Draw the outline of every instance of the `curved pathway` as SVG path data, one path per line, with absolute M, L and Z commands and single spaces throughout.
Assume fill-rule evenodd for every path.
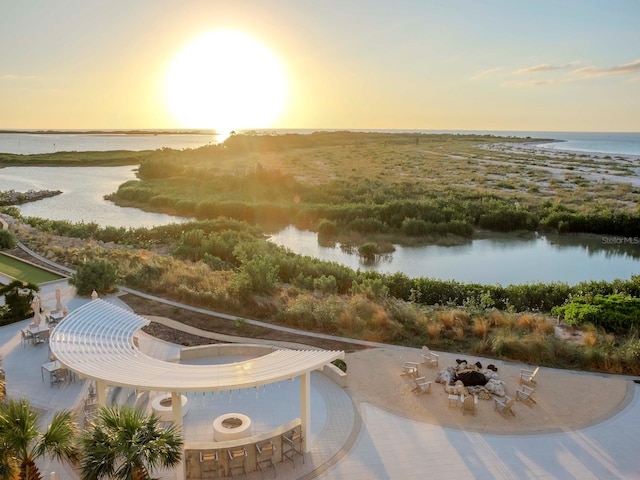
M 636 457 L 640 440 L 640 385 L 634 385 L 632 399 L 619 413 L 602 422 L 583 429 L 562 432 L 530 435 L 492 435 L 422 423 L 392 414 L 365 402 L 358 405 L 360 418 L 355 419 L 351 436 L 337 455 L 311 472 L 307 471 L 299 478 L 344 479 L 406 479 L 427 477 L 442 479 L 519 479 L 523 478 L 552 479 L 640 479 L 640 466 Z M 235 321 L 238 317 L 225 315 L 172 302 L 128 289 L 122 287 L 123 291 L 177 306 Z M 203 334 L 197 329 L 169 321 L 166 325 L 196 334 Z M 246 319 L 249 323 L 285 331 L 302 332 Z M 316 337 L 345 341 L 344 338 L 321 334 L 309 334 Z M 384 346 L 373 342 L 352 341 L 367 346 Z M 52 263 L 32 252 L 37 258 Z M 216 335 L 208 332 L 202 336 Z

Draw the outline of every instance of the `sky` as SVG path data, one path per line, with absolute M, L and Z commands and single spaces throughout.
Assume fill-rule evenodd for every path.
M 336 1 L 272 0 L 251 1 L 185 0 L 0 0 L 0 129 L 87 129 L 180 128 L 189 126 L 175 114 L 167 97 L 167 78 L 177 56 L 198 37 L 224 28 L 248 35 L 276 57 L 283 77 L 284 98 L 269 125 L 257 124 L 248 114 L 236 128 L 410 129 L 546 131 L 640 131 L 640 2 L 636 0 L 537 0 L 533 2 L 497 0 Z M 202 64 L 212 65 L 219 76 L 235 68 L 215 47 L 201 55 Z M 265 76 L 246 72 L 242 88 L 258 91 Z

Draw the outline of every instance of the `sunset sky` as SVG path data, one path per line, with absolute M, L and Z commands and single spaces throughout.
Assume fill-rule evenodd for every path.
M 218 128 L 223 126 L 188 123 L 207 122 L 190 110 L 179 119 L 174 104 L 185 101 L 168 91 L 168 78 L 179 54 L 195 40 L 220 29 L 251 37 L 277 63 L 274 72 L 252 71 L 253 57 L 237 62 L 241 51 L 234 47 L 198 51 L 198 66 L 208 65 L 205 76 L 221 77 L 244 66 L 243 79 L 234 78 L 216 90 L 225 90 L 227 100 L 249 90 L 280 104 L 278 108 L 252 100 L 252 104 L 277 117 L 267 126 L 261 116 L 248 112 L 229 120 L 224 128 L 435 129 L 557 131 L 640 131 L 640 1 L 628 0 L 448 1 L 325 0 L 320 2 L 272 0 L 255 1 L 97 0 L 29 0 L 0 2 L 0 129 L 177 128 L 191 126 Z M 192 102 L 202 94 L 184 78 L 177 88 L 192 92 Z M 269 72 L 277 76 L 271 87 Z M 204 101 L 199 108 L 213 108 Z

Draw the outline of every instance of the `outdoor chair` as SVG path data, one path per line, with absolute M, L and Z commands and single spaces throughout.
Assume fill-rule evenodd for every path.
M 524 385 L 517 389 L 516 390 L 516 399 L 530 406 L 535 403 L 535 399 L 533 399 L 533 394 L 535 391 L 535 389 Z
M 69 370 L 65 368 L 61 368 L 50 373 L 50 386 L 53 387 L 54 385 L 59 388 L 62 384 L 66 383 L 69 377 Z
M 295 467 L 295 458 L 297 454 L 302 457 L 304 464 L 305 460 L 302 450 L 302 441 L 303 439 L 300 427 L 296 427 L 286 434 L 282 434 L 282 452 L 283 460 L 288 459 L 292 461 L 294 469 Z
M 218 451 L 208 452 L 204 452 L 200 451 L 200 455 L 201 471 L 203 478 L 219 478 L 219 470 L 220 466 L 219 461 Z
M 50 330 L 46 330 L 39 332 L 35 337 L 35 339 L 36 343 L 41 344 L 46 343 L 49 341 L 50 335 Z
M 461 402 L 463 415 L 470 413 L 475 416 L 477 411 L 477 396 L 468 394 L 462 396 L 462 400 Z
M 34 335 L 32 333 L 25 329 L 21 329 L 21 344 L 23 347 L 28 344 L 33 344 L 35 339 Z
M 412 376 L 417 376 L 418 374 L 418 365 L 420 365 L 416 362 L 405 362 L 402 366 L 402 370 L 401 375 Z
M 426 365 L 431 366 L 438 366 L 439 360 L 439 355 L 435 353 L 430 351 L 428 347 L 423 346 L 421 352 L 422 363 L 428 364 Z
M 227 450 L 229 458 L 229 476 L 234 477 L 239 471 L 242 475 L 246 475 L 246 462 L 247 452 L 245 447 L 240 447 L 236 448 Z
M 275 466 L 273 462 L 273 457 L 275 453 L 275 446 L 271 440 L 267 440 L 262 442 L 255 444 L 256 450 L 256 465 L 258 469 L 262 472 L 269 468 L 273 469 L 275 475 Z
M 522 369 L 520 371 L 520 384 L 527 385 L 536 385 L 535 377 L 538 372 L 540 367 L 538 367 L 534 370 Z
M 429 393 L 430 391 L 431 386 L 432 382 L 430 381 L 426 381 L 425 377 L 415 377 L 414 380 L 416 386 L 414 387 L 413 391 L 417 393 L 418 394 Z
M 504 416 L 515 416 L 515 414 L 512 410 L 512 407 L 515 401 L 515 397 L 513 398 L 506 397 L 503 399 L 495 398 L 494 401 L 495 410 L 496 410 Z

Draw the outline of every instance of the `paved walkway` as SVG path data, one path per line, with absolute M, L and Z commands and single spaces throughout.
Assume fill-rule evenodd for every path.
M 325 424 L 317 438 L 329 430 L 336 429 L 339 433 L 334 439 L 341 438 L 342 448 L 335 451 L 326 451 L 316 458 L 312 469 L 285 470 L 283 478 L 358 479 L 392 479 L 429 478 L 462 480 L 471 479 L 640 479 L 640 464 L 636 456 L 640 443 L 640 386 L 636 385 L 632 388 L 633 397 L 622 411 L 602 422 L 581 430 L 547 434 L 525 435 L 492 435 L 454 429 L 418 422 L 392 414 L 366 403 L 358 404 L 355 411 L 346 403 L 341 408 L 348 414 L 345 418 L 348 429 L 339 421 Z M 233 320 L 237 318 L 158 299 L 170 304 Z M 190 333 L 203 334 L 195 329 L 167 322 L 173 327 L 179 327 Z M 370 342 L 355 342 L 371 346 L 380 345 Z M 247 321 L 269 327 L 273 326 L 249 320 Z M 325 338 L 336 338 L 328 335 L 313 334 Z M 356 414 L 349 422 L 350 410 Z M 285 332 L 293 329 L 277 327 Z M 1 354 L 7 346 L 2 344 Z M 316 463 L 320 458 L 324 459 L 322 463 Z

